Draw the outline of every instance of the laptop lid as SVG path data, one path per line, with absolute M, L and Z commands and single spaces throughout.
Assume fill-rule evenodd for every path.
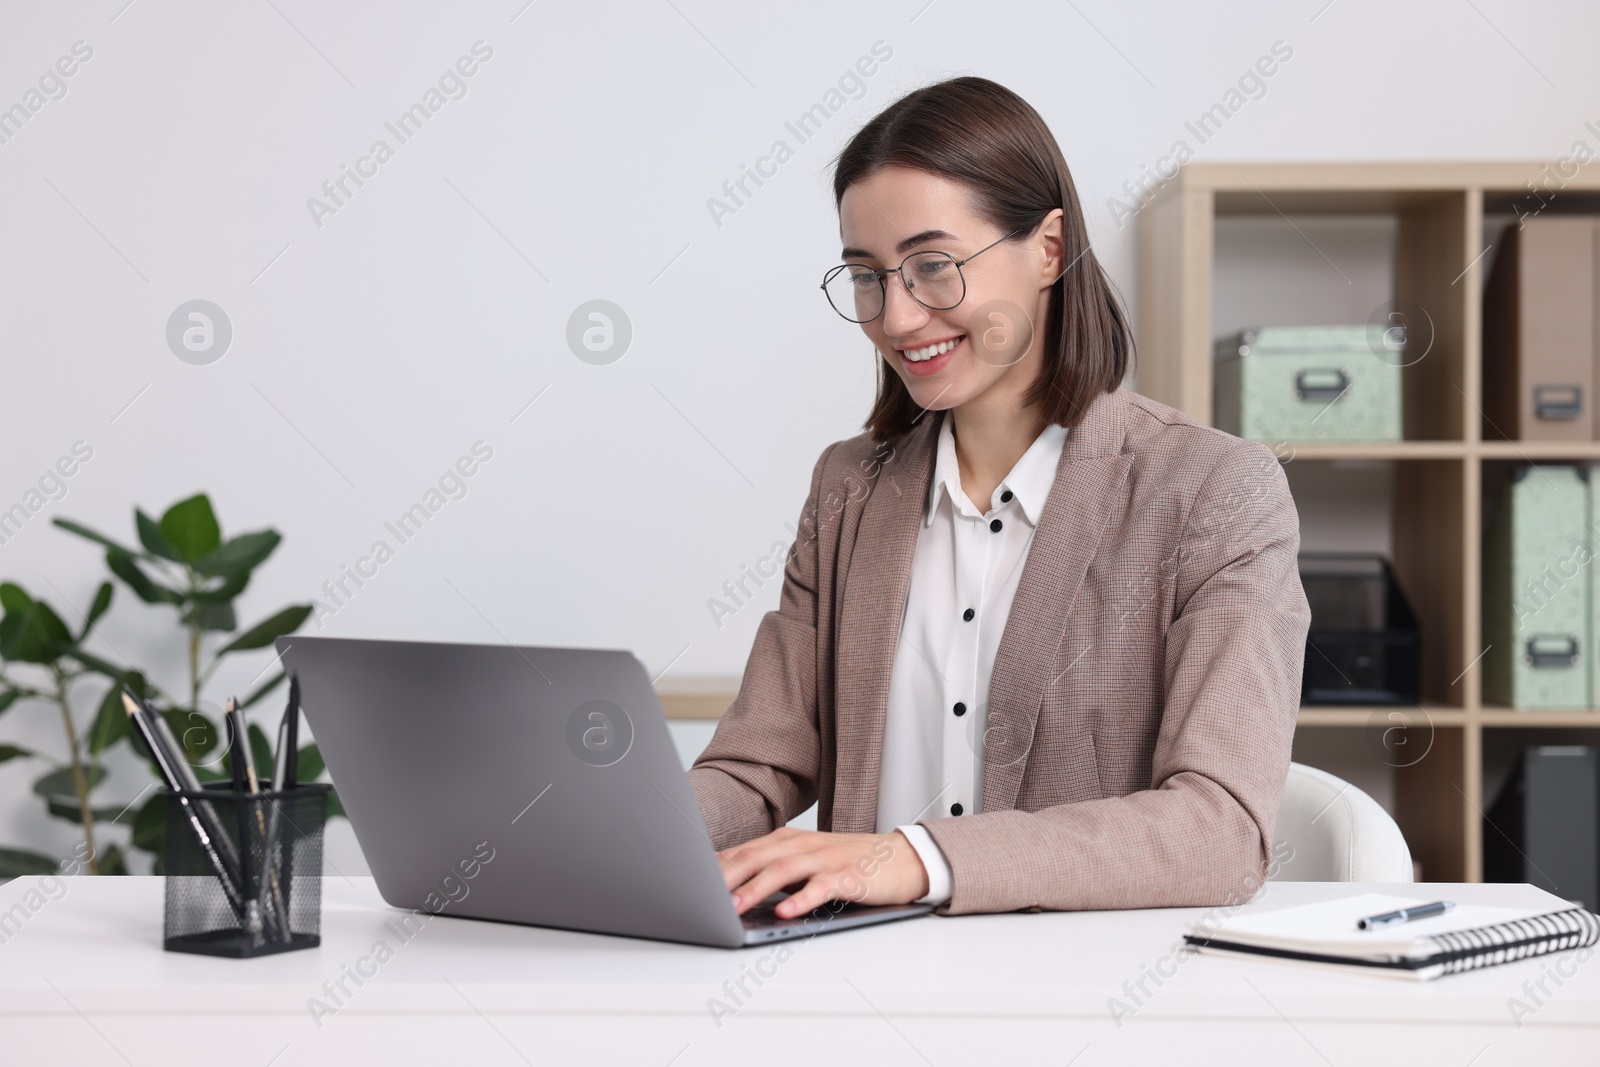
M 383 898 L 393 906 L 449 915 L 728 947 L 746 942 L 703 821 L 646 670 L 627 651 L 374 640 L 290 635 L 275 642 L 285 668 L 299 675 L 302 707 Z

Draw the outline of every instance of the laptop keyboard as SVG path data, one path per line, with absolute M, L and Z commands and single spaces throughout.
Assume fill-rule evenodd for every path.
M 847 915 L 862 909 L 861 905 L 845 901 L 837 910 L 833 910 L 826 905 L 819 906 L 823 913 L 821 917 L 808 912 L 792 918 L 784 918 L 776 915 L 775 905 L 756 905 L 740 916 L 743 926 L 748 929 L 798 926 L 809 922 L 814 923 L 821 919 L 829 919 Z
M 793 918 L 784 918 L 777 916 L 774 905 L 758 905 L 751 908 L 740 916 L 743 926 L 748 929 L 791 926 L 800 924 L 808 917 L 804 915 Z

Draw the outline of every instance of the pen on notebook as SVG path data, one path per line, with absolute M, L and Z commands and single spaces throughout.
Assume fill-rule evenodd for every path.
M 136 731 L 144 742 L 169 789 L 177 793 L 186 816 L 222 885 L 231 907 L 242 916 L 245 910 L 238 883 L 222 857 L 194 805 L 185 794 L 182 776 L 172 765 L 172 761 L 150 720 L 153 716 L 125 687 L 122 696 L 124 707 Z
M 1452 901 L 1437 901 L 1387 912 L 1359 919 L 1357 925 L 1359 929 L 1369 929 L 1426 918 L 1442 914 L 1455 906 Z

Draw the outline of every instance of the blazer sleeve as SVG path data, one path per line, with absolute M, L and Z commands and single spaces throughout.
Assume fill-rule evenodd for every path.
M 952 899 L 936 910 L 942 914 L 1038 909 L 1106 909 L 1237 904 L 1249 898 L 1265 880 L 1278 808 L 1288 771 L 1310 613 L 1298 573 L 1299 523 L 1285 475 L 1270 449 L 1256 442 L 1233 447 L 1207 475 L 1189 511 L 1174 560 L 1164 561 L 1162 574 L 1175 573 L 1173 612 L 1165 638 L 1165 702 L 1153 755 L 1151 787 L 1128 795 L 1024 811 L 1011 809 L 923 823 L 952 866 Z
M 816 463 L 794 542 L 786 556 L 779 606 L 762 617 L 737 696 L 721 717 L 710 744 L 696 759 L 687 773 L 715 848 L 721 850 L 769 833 L 808 809 L 817 800 L 821 752 L 817 701 L 818 581 L 820 561 L 819 499 L 824 469 L 836 442 L 826 448 Z

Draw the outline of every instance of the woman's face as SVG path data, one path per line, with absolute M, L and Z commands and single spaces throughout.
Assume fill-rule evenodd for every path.
M 948 310 L 932 310 L 911 297 L 898 275 L 888 275 L 884 313 L 861 326 L 882 357 L 901 378 L 917 405 L 929 411 L 956 408 L 982 396 L 1004 405 L 1017 405 L 1038 374 L 1043 331 L 1033 327 L 1045 321 L 1050 286 L 1062 272 L 1061 212 L 1059 208 L 1030 236 L 999 243 L 962 267 L 966 295 Z M 847 187 L 839 206 L 845 262 L 881 269 L 898 267 L 907 254 L 924 250 L 943 251 L 962 261 L 1005 235 L 973 210 L 966 185 L 924 171 L 891 165 Z

